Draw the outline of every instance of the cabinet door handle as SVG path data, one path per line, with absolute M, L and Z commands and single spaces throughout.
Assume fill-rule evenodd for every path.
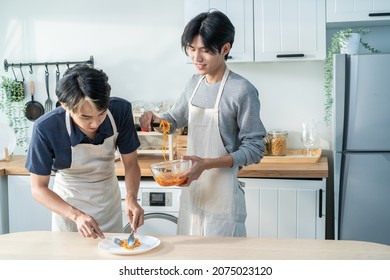
M 322 204 L 323 198 L 323 190 L 321 189 L 319 189 L 319 218 L 322 218 L 323 214 L 322 216 L 322 206 L 323 202 Z
M 279 54 L 275 56 L 278 58 L 284 58 L 299 57 L 304 57 L 304 54 Z
M 381 13 L 369 13 L 369 17 L 377 17 L 386 16 L 390 16 L 390 12 L 383 12 Z

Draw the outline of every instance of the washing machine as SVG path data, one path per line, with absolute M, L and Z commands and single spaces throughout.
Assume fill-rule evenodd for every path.
M 177 222 L 179 210 L 181 187 L 162 187 L 156 183 L 153 179 L 145 179 L 143 178 L 140 183 L 140 187 L 137 198 L 138 202 L 144 210 L 144 225 L 137 229 L 137 234 L 144 235 L 162 234 L 163 235 L 175 235 L 177 232 Z M 130 228 L 128 219 L 125 213 L 125 201 L 126 191 L 124 179 L 122 178 L 118 180 L 121 191 L 122 203 L 122 215 L 124 227 L 124 232 L 130 232 Z

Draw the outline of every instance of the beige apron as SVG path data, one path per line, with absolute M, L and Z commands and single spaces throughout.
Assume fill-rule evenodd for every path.
M 109 110 L 108 115 L 114 132 L 113 136 L 106 138 L 102 145 L 83 144 L 79 144 L 72 148 L 72 162 L 70 168 L 61 170 L 57 172 L 55 178 L 54 191 L 66 202 L 94 218 L 103 232 L 123 232 L 123 228 L 121 202 L 120 191 L 115 171 L 114 163 L 116 146 L 115 142 L 118 134 L 115 122 Z M 52 231 L 77 231 L 77 226 L 73 221 L 66 219 L 55 213 L 52 213 Z M 67 111 L 66 118 L 66 126 L 70 138 L 71 134 L 70 116 Z
M 178 234 L 189 235 L 216 236 L 246 236 L 245 220 L 246 218 L 246 209 L 244 193 L 237 179 L 238 167 L 231 168 L 216 168 L 204 171 L 198 180 L 192 182 L 189 188 L 183 188 L 181 193 L 180 208 L 178 224 Z M 187 154 L 202 157 L 214 158 L 229 155 L 223 144 L 219 131 L 218 122 L 219 103 L 229 73 L 229 69 L 226 69 L 221 83 L 214 108 L 210 109 L 200 108 L 192 105 L 192 100 L 200 84 L 204 77 L 201 78 L 194 91 L 189 103 L 189 113 Z

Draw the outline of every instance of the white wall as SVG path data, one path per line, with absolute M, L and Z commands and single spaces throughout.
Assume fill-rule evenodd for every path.
M 93 55 L 97 66 L 103 69 L 108 73 L 113 90 L 113 94 L 131 99 L 140 97 L 152 100 L 166 96 L 176 96 L 170 92 L 183 87 L 185 78 L 191 73 L 191 69 L 185 70 L 183 55 L 180 48 L 180 36 L 184 19 L 182 0 L 150 1 L 105 0 L 63 1 L 37 0 L 39 1 L 17 0 L 4 4 L 2 0 L 0 11 L 0 34 L 5 34 L 5 40 L 1 41 L 0 52 L 9 63 L 14 62 L 74 61 L 87 60 Z M 45 97 L 44 76 L 44 67 L 40 67 L 33 76 L 37 83 L 38 99 L 43 101 Z M 52 67 L 51 89 L 54 97 L 54 78 L 55 68 Z M 0 75 L 6 74 L 12 75 L 10 71 L 6 73 L 1 69 Z
M 106 71 L 109 76 L 112 89 L 112 95 L 124 97 L 130 101 L 141 100 L 149 102 L 173 101 L 178 97 L 187 81 L 194 72 L 193 66 L 185 63 L 185 56 L 180 47 L 180 38 L 184 25 L 184 0 L 144 0 L 140 1 L 130 0 L 69 0 L 65 1 L 35 0 L 1 0 L 0 5 L 0 33 L 4 37 L 0 42 L 0 57 L 10 63 L 29 62 L 83 61 L 89 59 L 90 55 L 94 56 L 96 66 Z M 317 120 L 321 139 L 320 144 L 324 149 L 328 148 L 330 139 L 330 128 L 323 125 L 323 61 L 310 62 L 264 63 L 249 63 L 229 64 L 232 70 L 246 77 L 259 89 L 262 106 L 261 115 L 267 130 L 278 128 L 289 131 L 289 146 L 294 147 L 302 147 L 298 137 L 302 119 L 311 118 Z M 28 72 L 28 68 L 23 68 L 27 83 L 32 78 L 36 84 L 37 100 L 43 103 L 47 97 L 44 82 L 44 67 L 36 67 L 32 76 Z M 54 90 L 55 82 L 55 67 L 49 67 L 51 96 L 56 101 Z M 0 66 L 0 76 L 13 76 L 12 71 L 5 72 L 4 68 Z M 67 66 L 61 66 L 62 73 Z M 30 98 L 27 91 L 26 102 Z
M 292 62 L 260 63 L 230 64 L 232 70 L 237 72 L 248 78 L 259 90 L 261 103 L 261 116 L 267 130 L 278 129 L 287 130 L 289 134 L 288 146 L 293 147 L 303 147 L 300 141 L 299 136 L 301 128 L 301 124 L 304 119 L 314 119 L 317 123 L 321 140 L 319 144 L 324 148 L 328 147 L 329 132 L 330 128 L 325 126 L 323 122 L 323 106 L 324 102 L 323 85 L 323 61 L 316 61 L 314 62 Z

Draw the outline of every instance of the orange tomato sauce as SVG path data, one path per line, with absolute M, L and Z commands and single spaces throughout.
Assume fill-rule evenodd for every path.
M 128 246 L 127 241 L 127 239 L 123 239 L 122 242 L 122 247 L 123 247 L 128 250 L 133 250 L 141 245 L 139 238 L 135 238 L 135 242 L 133 246 Z
M 173 186 L 180 185 L 186 182 L 188 178 L 177 178 L 181 175 L 179 174 L 174 174 L 166 173 L 160 176 L 159 176 L 155 179 L 158 184 L 162 186 Z

